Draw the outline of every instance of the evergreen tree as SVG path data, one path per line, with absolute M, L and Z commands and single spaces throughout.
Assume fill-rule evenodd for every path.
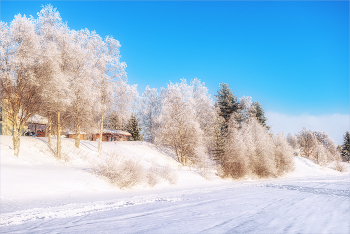
M 348 161 L 349 163 L 350 159 L 350 135 L 348 131 L 347 130 L 344 136 L 344 142 L 342 146 L 342 150 L 341 154 L 344 160 L 344 161 Z
M 142 128 L 138 126 L 140 125 L 139 124 L 135 116 L 132 114 L 131 118 L 129 120 L 127 128 L 128 131 L 131 135 L 130 140 L 133 141 L 138 141 L 142 140 L 141 134 L 140 133 Z
M 212 159 L 216 161 L 218 163 L 216 164 L 221 164 L 223 160 L 225 144 L 225 141 L 227 133 L 227 124 L 226 124 L 224 119 L 221 117 L 217 115 L 214 127 L 214 135 L 213 133 L 214 146 L 212 152 Z
M 258 121 L 262 126 L 266 127 L 267 130 L 271 129 L 269 128 L 271 127 L 266 125 L 266 120 L 267 120 L 265 116 L 264 111 L 259 102 L 257 101 L 252 103 L 255 108 L 256 112 L 256 117 Z
M 225 121 L 227 124 L 232 114 L 239 111 L 239 109 L 240 109 L 238 100 L 234 94 L 233 95 L 232 91 L 227 83 L 220 83 L 218 93 L 218 95 L 215 95 L 216 101 L 217 99 L 216 106 L 219 110 L 218 114 L 225 119 Z

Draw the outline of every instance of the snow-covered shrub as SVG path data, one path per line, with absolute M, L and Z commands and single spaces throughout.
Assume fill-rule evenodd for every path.
M 160 179 L 159 174 L 159 169 L 153 164 L 147 172 L 146 176 L 147 182 L 150 187 L 154 187 L 155 185 L 159 183 Z
M 335 166 L 334 164 L 333 169 L 338 171 L 341 172 L 347 172 L 348 170 L 347 166 L 345 165 L 341 162 L 339 161 L 341 160 L 338 160 L 335 162 Z
M 173 170 L 171 168 L 169 165 L 165 165 L 160 168 L 159 173 L 161 176 L 161 178 L 165 179 L 167 181 L 171 184 L 176 184 L 178 179 L 178 177 L 177 173 Z
M 172 170 L 170 166 L 160 166 L 155 163 L 152 164 L 150 168 L 147 171 L 140 162 L 139 160 L 132 159 L 125 157 L 122 153 L 118 152 L 113 152 L 103 156 L 100 161 L 95 168 L 95 173 L 105 178 L 112 184 L 117 185 L 120 189 L 126 188 L 130 188 L 134 186 L 139 185 L 146 183 L 151 187 L 153 187 L 162 181 L 166 181 L 170 184 L 176 184 L 178 178 L 176 172 Z
M 157 184 L 162 180 L 164 180 L 168 182 L 170 184 L 176 184 L 178 177 L 176 173 L 176 172 L 173 171 L 170 166 L 166 165 L 167 166 L 157 166 L 154 162 L 147 172 L 146 176 L 147 182 L 150 187 L 154 187 Z
M 120 189 L 126 188 L 130 188 L 134 186 L 143 182 L 145 175 L 145 171 L 141 164 L 136 160 L 131 159 L 127 159 L 120 154 L 115 152 L 107 155 L 102 158 L 100 163 L 96 166 L 96 173 L 108 179 L 110 183 L 117 185 Z

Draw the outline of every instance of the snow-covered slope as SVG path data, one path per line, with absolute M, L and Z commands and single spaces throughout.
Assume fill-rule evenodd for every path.
M 65 160 L 58 160 L 54 158 L 53 153 L 49 147 L 45 138 L 22 137 L 19 158 L 13 157 L 12 140 L 10 136 L 0 136 L 1 178 L 1 221 L 0 226 L 25 222 L 39 219 L 43 215 L 43 219 L 65 217 L 73 217 L 90 214 L 100 211 L 106 211 L 141 204 L 172 202 L 180 201 L 182 196 L 187 196 L 191 194 L 214 193 L 229 189 L 250 186 L 272 187 L 266 185 L 280 181 L 298 181 L 309 177 L 340 176 L 348 176 L 348 173 L 343 173 L 317 165 L 307 158 L 295 157 L 295 170 L 280 179 L 250 180 L 252 179 L 236 181 L 223 180 L 213 174 L 205 180 L 194 168 L 181 167 L 173 157 L 172 153 L 145 142 L 103 142 L 104 154 L 115 153 L 138 160 L 146 169 L 153 164 L 162 165 L 167 165 L 178 174 L 178 180 L 176 184 L 161 183 L 152 188 L 146 185 L 140 185 L 130 189 L 122 190 L 108 182 L 94 173 L 93 169 L 99 159 L 96 154 L 97 148 L 97 142 L 83 141 L 80 149 L 74 148 L 74 140 L 63 138 L 63 153 Z M 274 185 L 277 189 L 281 185 Z M 348 196 L 347 192 L 344 196 Z
M 10 201 L 14 202 L 37 199 L 52 198 L 72 197 L 95 194 L 105 194 L 109 192 L 116 193 L 127 193 L 130 191 L 122 191 L 116 187 L 111 185 L 103 179 L 95 175 L 92 170 L 98 159 L 96 155 L 97 147 L 97 143 L 89 141 L 82 141 L 81 149 L 74 148 L 74 140 L 63 138 L 63 155 L 67 159 L 58 161 L 53 155 L 47 143 L 47 138 L 21 137 L 21 143 L 20 154 L 18 158 L 13 156 L 12 143 L 12 138 L 9 136 L 0 136 L 1 168 L 1 202 L 5 203 Z M 145 142 L 103 142 L 103 149 L 106 154 L 111 153 L 123 154 L 124 156 L 139 160 L 144 167 L 148 168 L 153 164 L 170 166 L 177 174 L 179 179 L 176 185 L 161 184 L 154 187 L 162 190 L 167 187 L 172 190 L 174 187 L 185 188 L 194 188 L 205 186 L 221 185 L 229 182 L 212 175 L 210 179 L 208 180 L 199 175 L 195 169 L 180 166 L 173 157 L 172 153 Z M 343 173 L 317 165 L 307 158 L 295 157 L 296 169 L 284 177 L 297 177 L 330 175 L 339 175 Z M 131 191 L 154 190 L 144 186 L 138 186 Z
M 161 183 L 157 185 L 152 189 L 145 185 L 137 186 L 129 190 L 121 190 L 117 187 L 110 184 L 105 180 L 94 173 L 93 169 L 99 159 L 96 154 L 97 148 L 97 142 L 86 141 L 82 141 L 81 149 L 76 149 L 74 145 L 74 140 L 63 138 L 63 156 L 67 160 L 56 160 L 45 138 L 21 137 L 21 143 L 20 154 L 18 158 L 13 156 L 12 139 L 10 136 L 0 136 L 1 170 L 1 202 L 3 211 L 9 211 L 16 210 L 19 203 L 28 203 L 33 205 L 33 201 L 37 201 L 39 206 L 43 203 L 60 200 L 63 203 L 87 201 L 115 197 L 126 196 L 133 194 L 168 191 L 179 189 L 197 188 L 205 185 L 210 186 L 225 184 L 226 182 L 216 177 L 209 181 L 202 177 L 192 168 L 181 167 L 172 157 L 171 153 L 144 142 L 103 142 L 103 150 L 105 154 L 114 153 L 121 154 L 127 158 L 129 157 L 140 161 L 143 166 L 147 168 L 153 164 L 170 166 L 178 176 L 178 180 L 176 185 L 170 185 L 166 183 Z

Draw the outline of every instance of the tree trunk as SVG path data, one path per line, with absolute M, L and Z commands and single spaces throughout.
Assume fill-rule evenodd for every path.
M 13 131 L 13 142 L 14 150 L 14 154 L 17 158 L 19 156 L 20 140 L 20 135 L 21 135 L 19 130 L 20 128 L 20 124 L 18 118 L 15 118 L 19 115 L 17 113 L 14 118 Z
M 60 112 L 61 111 L 57 112 L 57 148 L 56 157 L 59 159 L 61 159 L 61 129 L 60 116 Z
M 48 136 L 47 134 L 48 138 L 48 143 L 50 146 L 51 148 L 52 146 L 51 138 L 52 130 L 51 116 L 51 112 L 49 110 L 48 115 L 48 126 L 47 130 Z
M 98 150 L 98 154 L 99 158 L 101 156 L 102 148 L 102 142 L 103 132 L 103 128 L 104 114 L 101 114 L 100 128 L 99 135 Z
M 75 145 L 78 149 L 80 145 L 80 125 L 78 124 L 76 124 L 76 128 L 75 139 Z
M 180 137 L 180 143 L 181 153 L 182 163 L 185 167 L 187 164 L 187 160 L 186 153 L 187 153 L 184 147 L 184 141 L 181 130 L 179 133 Z

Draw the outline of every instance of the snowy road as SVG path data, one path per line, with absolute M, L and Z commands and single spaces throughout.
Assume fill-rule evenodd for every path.
M 129 198 L 110 201 L 70 204 L 62 206 L 32 209 L 28 210 L 1 214 L 0 233 L 318 233 L 350 233 L 350 176 L 328 176 L 297 179 L 284 179 L 259 182 L 234 183 L 230 186 L 225 186 L 182 191 Z

